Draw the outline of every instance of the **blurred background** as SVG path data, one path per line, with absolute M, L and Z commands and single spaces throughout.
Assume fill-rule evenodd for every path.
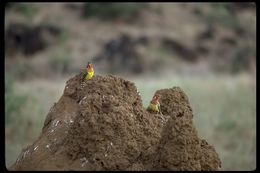
M 8 167 L 15 162 L 22 149 L 36 140 L 40 133 L 45 119 L 52 105 L 60 99 L 67 80 L 80 72 L 80 69 L 85 67 L 88 61 L 94 64 L 95 71 L 97 75 L 114 74 L 134 82 L 141 94 L 144 106 L 147 107 L 150 100 L 156 90 L 176 86 L 181 87 L 189 98 L 191 106 L 194 112 L 194 122 L 200 137 L 205 139 L 214 146 L 222 161 L 222 170 L 252 170 L 256 168 L 256 7 L 254 3 L 109 3 L 105 4 L 97 3 L 8 3 L 5 8 L 5 136 L 6 166 Z

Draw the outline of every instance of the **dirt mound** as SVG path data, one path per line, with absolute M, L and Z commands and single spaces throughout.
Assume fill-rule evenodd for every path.
M 142 105 L 142 101 L 137 89 L 133 83 L 111 75 L 105 76 L 96 76 L 90 80 L 85 82 L 81 82 L 81 73 L 67 81 L 64 93 L 58 102 L 54 104 L 47 116 L 40 136 L 33 144 L 22 151 L 15 164 L 10 167 L 11 170 L 218 170 L 221 165 L 218 155 L 212 146 L 205 141 L 198 138 L 197 132 L 192 122 L 192 111 L 187 97 L 179 87 L 175 87 L 157 91 L 162 97 L 160 102 L 163 116 L 148 112 Z

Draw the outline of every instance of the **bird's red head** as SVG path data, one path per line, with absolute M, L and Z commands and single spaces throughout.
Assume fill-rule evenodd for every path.
M 92 71 L 93 70 L 93 66 L 92 63 L 88 62 L 87 67 L 87 71 Z
M 158 94 L 156 94 L 154 95 L 152 100 L 155 101 L 159 101 L 159 100 L 161 96 Z

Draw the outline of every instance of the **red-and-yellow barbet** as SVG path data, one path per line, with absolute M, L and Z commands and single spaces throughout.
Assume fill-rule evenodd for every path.
M 155 94 L 150 102 L 150 103 L 147 109 L 157 113 L 160 113 L 160 102 L 159 104 L 160 95 L 159 94 Z
M 82 72 L 84 73 L 83 78 L 84 80 L 88 80 L 92 78 L 93 78 L 94 74 L 94 70 L 93 65 L 92 63 L 88 62 L 87 67 L 86 65 L 87 72 Z

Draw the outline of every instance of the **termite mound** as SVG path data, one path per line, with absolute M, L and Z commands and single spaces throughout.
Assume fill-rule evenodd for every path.
M 161 95 L 160 103 L 163 117 L 157 116 L 153 113 L 148 112 L 143 105 L 141 97 L 134 83 L 112 75 L 102 76 L 96 75 L 90 80 L 82 82 L 81 80 L 82 74 L 78 74 L 67 81 L 63 94 L 57 103 L 55 103 L 48 113 L 43 126 L 42 131 L 37 140 L 22 151 L 16 161 L 9 169 L 12 170 L 218 170 L 221 166 L 221 162 L 217 153 L 212 145 L 208 144 L 206 140 L 199 138 L 195 127 L 193 123 L 193 113 L 188 98 L 182 89 L 178 87 L 174 87 L 167 89 L 158 90 L 157 93 Z

